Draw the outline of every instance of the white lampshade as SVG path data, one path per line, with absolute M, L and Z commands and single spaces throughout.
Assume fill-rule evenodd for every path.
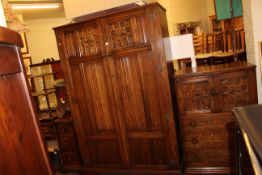
M 7 26 L 5 17 L 3 7 L 2 8 L 2 3 L 0 0 L 0 26 L 6 27 Z
M 171 61 L 173 60 L 187 58 L 191 58 L 192 67 L 196 67 L 196 62 L 194 48 L 193 39 L 193 35 L 191 34 L 185 34 L 187 35 L 171 36 L 173 37 L 164 38 L 164 44 L 167 61 Z

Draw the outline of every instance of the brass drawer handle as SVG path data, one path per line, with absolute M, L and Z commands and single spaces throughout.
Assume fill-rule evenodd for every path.
M 66 145 L 69 145 L 69 143 L 67 142 L 63 143 Z
M 192 141 L 193 144 L 197 144 L 198 142 L 197 138 L 193 138 Z
M 200 159 L 198 157 L 194 157 L 193 160 L 195 162 L 200 162 Z
M 68 157 L 68 161 L 71 161 L 72 159 L 72 157 Z
M 191 128 L 192 127 L 196 127 L 196 122 L 194 121 L 190 123 Z

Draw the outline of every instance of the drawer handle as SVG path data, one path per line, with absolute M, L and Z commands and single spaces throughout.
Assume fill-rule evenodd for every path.
M 67 130 L 64 128 L 62 128 L 62 132 L 65 132 Z
M 197 144 L 198 142 L 199 141 L 195 138 L 193 138 L 192 141 L 193 144 Z
M 195 162 L 200 162 L 200 159 L 198 157 L 194 157 L 193 160 Z
M 68 142 L 63 143 L 66 145 L 68 145 Z
M 194 121 L 192 122 L 191 122 L 190 126 L 192 127 L 196 127 L 196 122 Z
M 68 157 L 68 161 L 71 161 L 72 159 L 72 157 Z

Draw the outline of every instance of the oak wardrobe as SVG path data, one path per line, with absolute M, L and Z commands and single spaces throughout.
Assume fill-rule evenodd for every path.
M 172 107 L 169 83 L 166 66 L 166 62 L 162 39 L 168 36 L 167 24 L 165 11 L 158 3 L 154 3 L 140 7 L 135 5 L 129 5 L 108 10 L 78 18 L 82 20 L 73 23 L 55 28 L 58 48 L 65 77 L 74 123 L 81 152 L 82 168 L 92 172 L 130 172 L 155 174 L 179 173 L 179 156 L 175 123 Z

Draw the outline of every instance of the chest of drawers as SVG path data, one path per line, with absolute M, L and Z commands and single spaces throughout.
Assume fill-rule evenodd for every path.
M 184 160 L 184 166 L 185 174 L 200 174 L 204 173 L 213 174 L 223 173 L 228 174 L 233 173 L 235 168 L 235 137 L 234 133 L 235 125 L 235 119 L 231 112 L 232 107 L 258 103 L 257 102 L 256 79 L 255 70 L 255 66 L 242 62 L 238 63 L 234 63 L 204 67 L 198 67 L 197 72 L 192 72 L 190 69 L 180 70 L 175 73 L 174 81 L 179 114 L 180 128 L 181 130 Z
M 59 157 L 60 157 L 59 161 L 60 167 L 61 169 L 80 168 L 81 166 L 81 159 L 80 157 L 78 144 L 76 138 L 74 129 L 73 124 L 71 119 L 58 119 L 51 122 L 45 123 L 41 123 L 41 129 L 45 140 L 57 140 L 59 152 Z

